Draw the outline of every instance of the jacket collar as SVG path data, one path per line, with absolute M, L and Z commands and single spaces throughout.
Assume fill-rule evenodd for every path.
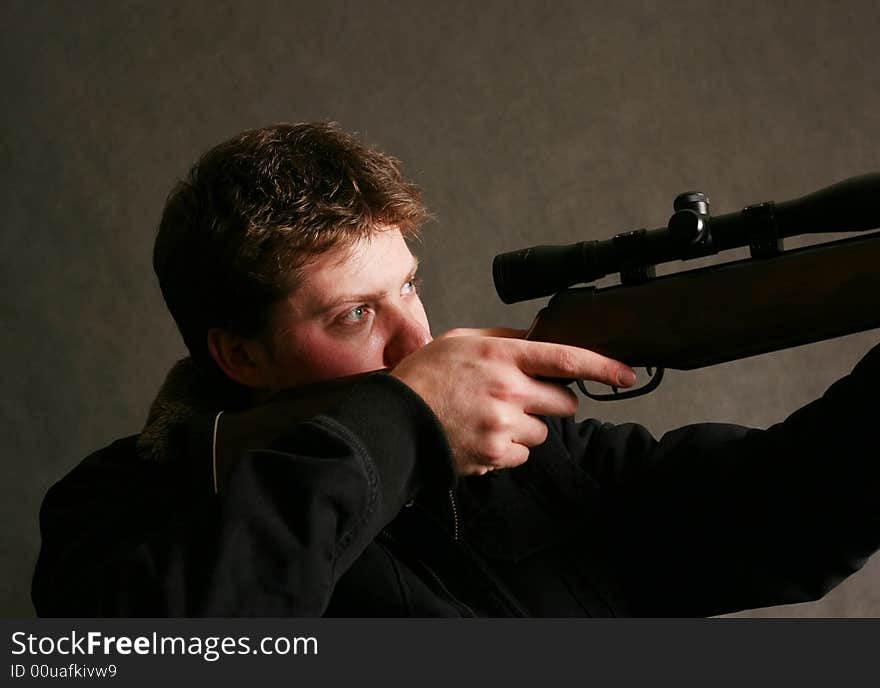
M 196 415 L 210 414 L 214 415 L 221 410 L 231 410 L 243 408 L 250 405 L 250 396 L 245 389 L 226 379 L 201 369 L 190 357 L 180 360 L 172 366 L 150 408 L 145 425 L 137 440 L 138 454 L 144 459 L 162 463 L 170 461 L 172 457 L 179 454 L 180 444 L 185 436 L 184 431 L 188 422 Z

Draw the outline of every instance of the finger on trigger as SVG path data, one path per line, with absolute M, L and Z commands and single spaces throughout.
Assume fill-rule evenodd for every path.
M 519 343 L 517 361 L 522 371 L 528 375 L 555 378 L 589 380 L 615 386 L 631 386 L 635 381 L 635 371 L 623 363 L 586 349 L 560 344 L 524 340 Z

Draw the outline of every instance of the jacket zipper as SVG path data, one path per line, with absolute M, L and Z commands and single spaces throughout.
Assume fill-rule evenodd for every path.
M 457 542 L 459 541 L 459 521 L 457 507 L 454 494 L 454 490 L 450 489 L 448 492 L 451 508 L 453 520 L 453 540 Z
M 505 586 L 478 561 L 472 554 L 468 554 L 474 564 L 494 585 L 497 593 L 501 595 L 502 600 L 513 612 L 513 616 L 528 617 L 529 615 L 512 594 L 507 591 Z M 459 605 L 472 615 L 476 616 L 470 607 L 452 595 L 440 578 L 425 562 L 417 558 L 418 563 L 423 567 L 453 602 Z M 448 494 L 453 519 L 453 540 L 459 548 L 463 548 L 460 538 L 459 518 L 454 489 L 449 489 Z M 385 529 L 381 532 L 388 540 L 399 543 L 398 539 Z M 415 505 L 415 500 L 411 501 L 405 505 L 409 507 Z

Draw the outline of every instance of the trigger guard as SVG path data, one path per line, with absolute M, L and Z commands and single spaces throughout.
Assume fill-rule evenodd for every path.
M 666 369 L 662 367 L 655 367 L 655 371 L 654 375 L 648 383 L 636 389 L 629 390 L 610 394 L 593 394 L 587 389 L 584 380 L 577 380 L 576 385 L 585 396 L 596 401 L 619 401 L 638 397 L 650 393 L 658 387 L 662 380 Z

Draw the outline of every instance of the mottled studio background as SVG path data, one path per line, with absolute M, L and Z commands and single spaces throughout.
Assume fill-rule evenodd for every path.
M 0 261 L 3 375 L 0 552 L 0 614 L 30 616 L 29 580 L 38 548 L 37 509 L 47 487 L 89 452 L 138 429 L 165 370 L 184 352 L 151 273 L 151 245 L 164 197 L 201 151 L 243 129 L 280 121 L 332 119 L 404 159 L 407 173 L 424 187 L 437 221 L 427 229 L 422 247 L 426 303 L 437 333 L 456 325 L 527 325 L 538 304 L 504 307 L 494 294 L 489 268 L 493 254 L 527 245 L 608 237 L 621 230 L 665 225 L 675 194 L 694 187 L 710 193 L 717 214 L 768 199 L 786 200 L 846 177 L 880 169 L 880 81 L 876 67 L 880 2 L 848 2 L 417 2 L 44 2 L 2 0 L 3 105 Z M 767 426 L 821 393 L 880 337 L 874 332 L 690 373 L 670 373 L 660 390 L 647 399 L 582 409 L 611 421 L 638 420 L 658 433 L 691 421 L 717 420 Z M 879 616 L 880 562 L 875 561 L 819 603 L 759 612 L 763 614 Z

